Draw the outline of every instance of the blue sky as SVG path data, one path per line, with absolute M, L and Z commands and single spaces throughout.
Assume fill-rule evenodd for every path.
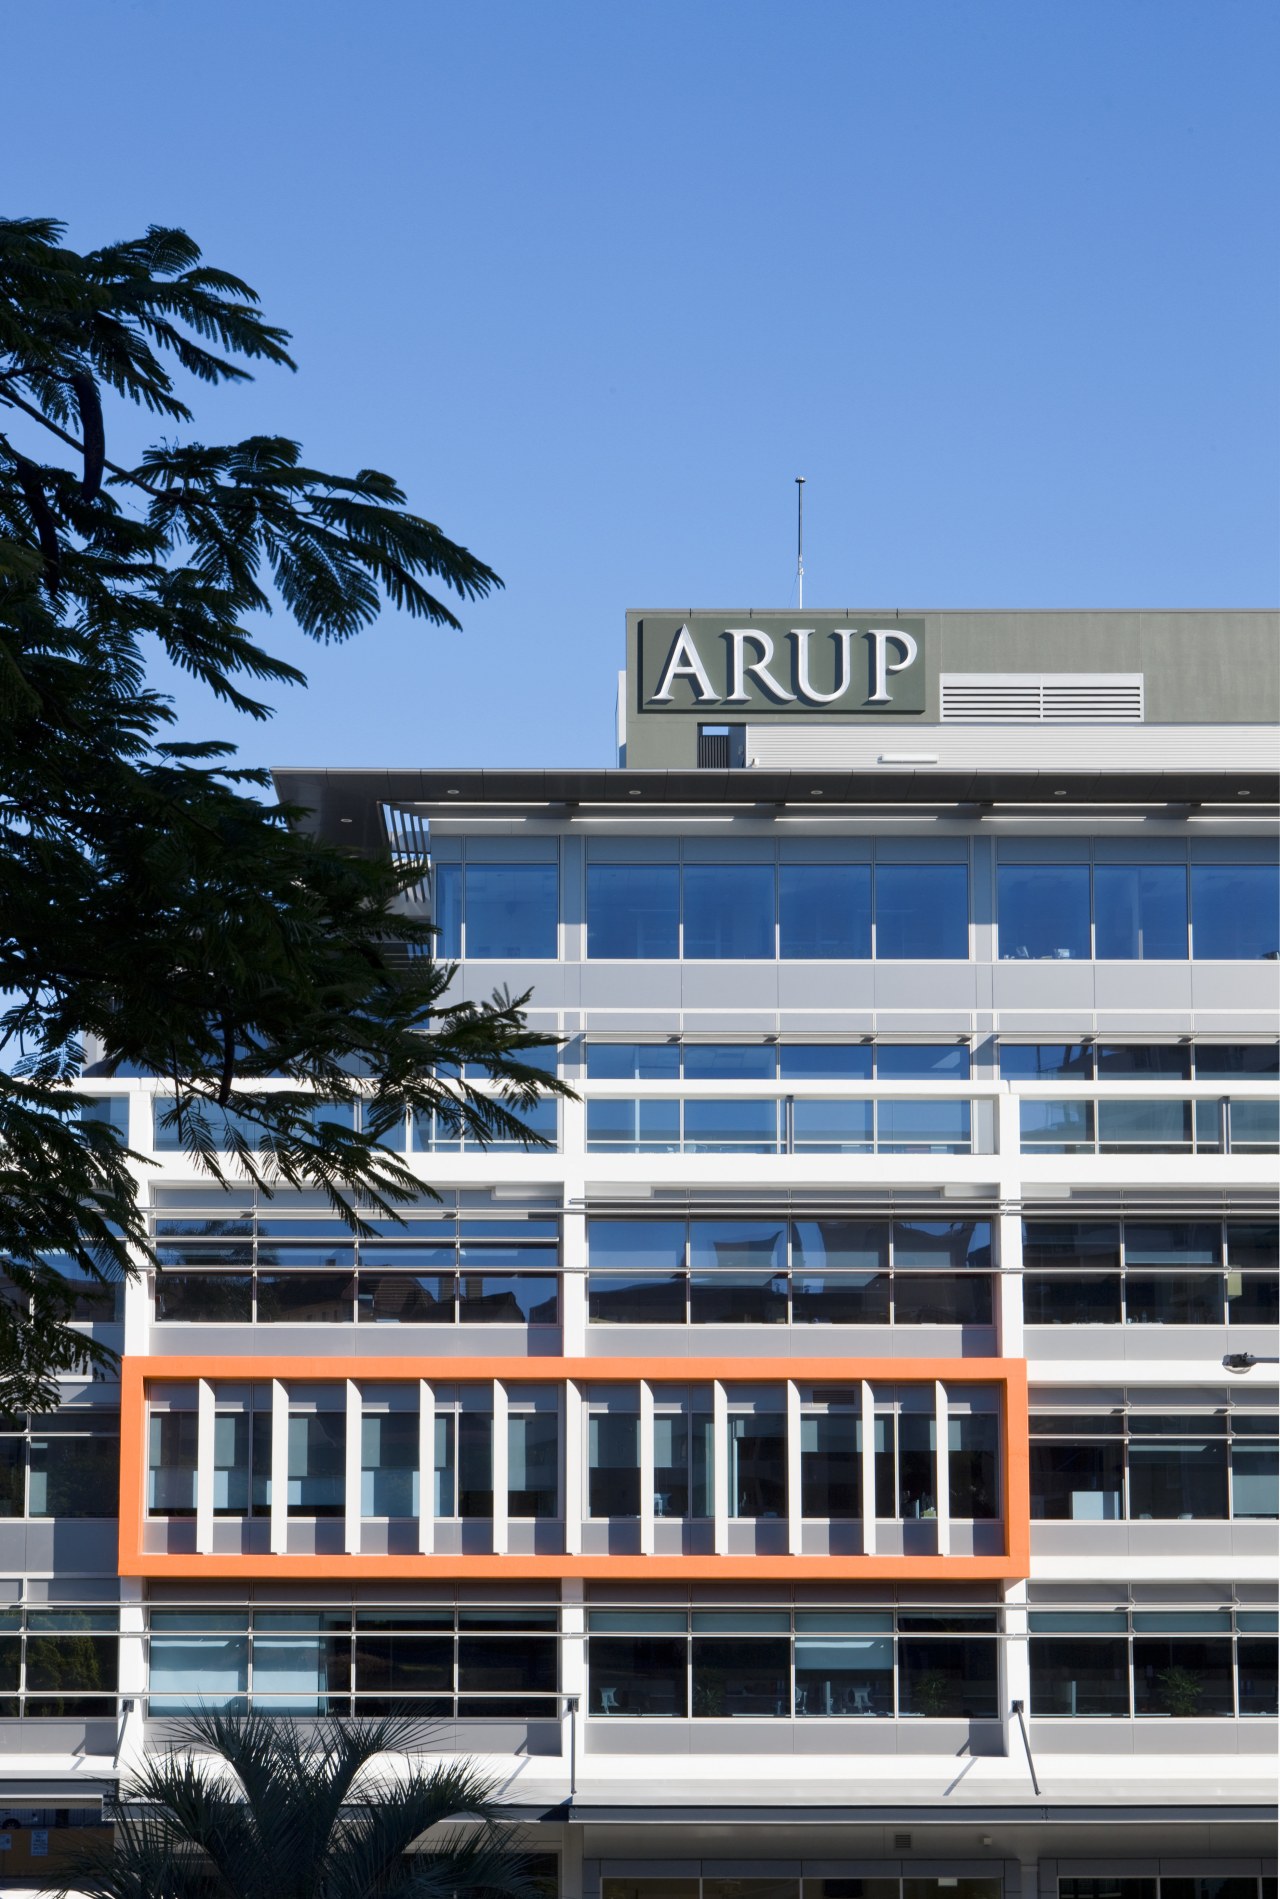
M 185 682 L 173 682 L 186 736 L 236 736 L 254 763 L 606 763 L 627 606 L 788 606 L 794 599 L 794 476 L 805 474 L 808 606 L 1262 606 L 1277 599 L 1277 74 L 1280 12 L 1271 0 L 646 0 L 423 0 L 113 0 L 6 9 L 6 96 L 0 142 L 8 212 L 58 214 L 84 247 L 166 221 L 186 226 L 213 261 L 247 276 L 294 338 L 300 370 L 202 400 L 197 436 L 218 441 L 264 428 L 297 436 L 320 465 L 389 469 L 423 512 L 499 569 L 506 592 L 465 612 L 461 636 L 387 616 L 349 647 L 316 649 L 276 620 L 268 638 L 310 673 L 311 689 L 281 695 L 271 727 L 240 729 Z

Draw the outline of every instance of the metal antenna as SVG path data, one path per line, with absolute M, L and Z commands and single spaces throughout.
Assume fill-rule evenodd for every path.
M 803 609 L 803 583 L 804 575 L 803 552 L 803 490 L 805 483 L 805 477 L 796 477 L 798 510 L 797 571 L 797 607 Z

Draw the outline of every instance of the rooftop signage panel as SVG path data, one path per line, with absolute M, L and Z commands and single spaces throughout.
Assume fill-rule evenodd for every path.
M 704 716 L 718 709 L 752 718 L 921 713 L 925 710 L 925 623 L 921 617 L 869 619 L 798 612 L 794 615 L 769 614 L 736 621 L 710 614 L 646 616 L 640 624 L 638 709 L 643 712 L 689 712 Z

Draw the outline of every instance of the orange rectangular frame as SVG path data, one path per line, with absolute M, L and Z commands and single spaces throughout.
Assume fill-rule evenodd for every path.
M 772 1581 L 890 1579 L 905 1581 L 995 1581 L 1024 1579 L 1029 1573 L 1029 1451 L 1026 1360 L 1016 1359 L 691 1358 L 686 1360 L 488 1357 L 451 1359 L 340 1357 L 126 1357 L 121 1363 L 120 1575 L 219 1580 L 242 1578 L 308 1580 L 398 1579 L 541 1580 L 567 1577 L 604 1580 Z M 532 1554 L 237 1554 L 149 1553 L 143 1549 L 147 1387 L 163 1381 L 286 1382 L 417 1381 L 423 1377 L 450 1384 L 499 1380 L 514 1383 L 712 1383 L 840 1382 L 996 1384 L 1002 1391 L 1005 1549 L 1000 1555 L 682 1556 Z

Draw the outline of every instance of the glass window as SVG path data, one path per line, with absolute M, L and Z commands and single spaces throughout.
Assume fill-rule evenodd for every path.
M 586 1077 L 590 1080 L 678 1080 L 680 1071 L 680 1047 L 678 1043 L 640 1044 L 589 1043 L 586 1052 Z
M 558 1515 L 559 1430 L 556 1412 L 510 1412 L 508 1419 L 508 1512 L 511 1517 L 550 1519 Z
M 29 1716 L 75 1718 L 90 1717 L 110 1711 L 117 1688 L 118 1642 L 116 1634 L 104 1632 L 116 1627 L 116 1612 L 32 1609 L 27 1614 L 25 1713 Z
M 418 1514 L 419 1419 L 416 1411 L 365 1414 L 361 1419 L 362 1442 L 361 1515 L 372 1518 L 412 1517 Z
M 238 1616 L 200 1619 L 227 1625 L 223 1633 L 207 1627 L 203 1632 L 161 1634 L 153 1632 L 149 1640 L 148 1713 L 153 1716 L 188 1713 L 203 1708 L 242 1714 L 247 1712 L 248 1657 L 249 1640 Z
M 1196 1077 L 1200 1079 L 1264 1078 L 1280 1075 L 1280 1044 L 1279 1043 L 1226 1044 L 1196 1043 L 1195 1048 Z
M 1096 954 L 1099 959 L 1186 959 L 1188 955 L 1187 873 L 1184 865 L 1133 866 L 1098 864 L 1094 872 L 1095 934 Z
M 461 957 L 462 909 L 462 867 L 460 863 L 437 863 L 432 869 L 432 881 L 434 912 L 432 920 L 437 931 L 434 947 L 434 954 L 441 959 L 457 959 Z
M 859 1080 L 872 1078 L 873 1051 L 870 1045 L 853 1043 L 847 1044 L 819 1044 L 783 1043 L 779 1049 L 779 1073 L 783 1080 Z
M 636 864 L 618 865 L 590 864 L 587 869 L 587 953 L 590 958 L 627 959 L 676 959 L 679 954 L 679 870 L 676 865 Z
M 736 1518 L 779 1518 L 787 1515 L 786 1428 L 782 1414 L 766 1414 L 759 1416 L 731 1416 L 728 1421 L 729 1487 L 729 1515 Z
M 782 865 L 779 872 L 780 925 L 780 955 L 785 959 L 869 959 L 871 954 L 871 872 L 869 864 Z
M 554 1704 L 536 1698 L 556 1693 L 558 1673 L 557 1641 L 552 1636 L 464 1634 L 458 1636 L 459 1715 L 524 1716 L 554 1713 Z M 505 1622 L 511 1612 L 502 1612 Z M 463 1611 L 460 1615 L 460 1631 L 463 1624 Z
M 795 1715 L 800 1716 L 891 1716 L 893 1712 L 893 1645 L 892 1638 L 830 1634 L 809 1636 L 797 1634 L 795 1642 Z
M 999 1439 L 999 1421 L 994 1412 L 952 1416 L 949 1421 L 949 1503 L 951 1517 L 962 1519 L 992 1519 L 1000 1517 L 998 1457 Z
M 840 1520 L 854 1519 L 860 1517 L 860 1419 L 851 1411 L 835 1411 L 801 1417 L 801 1510 L 805 1518 Z
M 470 864 L 465 867 L 465 949 L 469 958 L 555 958 L 558 946 L 558 878 L 555 864 Z
M 1031 1711 L 1034 1716 L 1128 1717 L 1130 1713 L 1128 1641 L 1124 1633 L 1113 1639 L 1085 1639 L 1076 1634 L 1065 1640 L 1033 1635 L 1030 1643 Z
M 901 1044 L 879 1043 L 875 1049 L 877 1077 L 882 1080 L 917 1079 L 944 1080 L 968 1080 L 970 1076 L 970 1050 L 966 1044 Z
M 118 1420 L 114 1413 L 94 1417 L 65 1412 L 57 1416 L 32 1421 L 30 1445 L 29 1515 L 34 1518 L 61 1517 L 100 1518 L 116 1516 L 119 1490 L 119 1451 Z
M 555 1324 L 557 1317 L 557 1282 L 554 1276 L 525 1273 L 464 1273 L 458 1279 L 459 1297 L 458 1314 L 460 1323 L 485 1323 L 518 1325 Z
M 900 1708 L 903 1715 L 931 1718 L 995 1718 L 997 1711 L 996 1642 L 982 1639 L 919 1639 L 903 1635 L 899 1643 Z
M 345 1417 L 342 1411 L 290 1414 L 288 1422 L 288 1512 L 291 1516 L 328 1517 L 343 1515 L 345 1510 Z
M 1232 1516 L 1237 1519 L 1275 1519 L 1280 1512 L 1280 1461 L 1275 1433 L 1275 1418 L 1240 1419 L 1234 1421 L 1235 1439 L 1232 1445 Z M 1257 1433 L 1257 1441 L 1252 1441 L 1252 1433 Z
M 786 1227 L 780 1222 L 692 1221 L 691 1226 L 691 1315 L 694 1324 L 737 1323 L 785 1323 L 787 1318 Z
M 585 1105 L 588 1151 L 677 1152 L 680 1145 L 680 1104 L 679 1100 L 591 1100 Z
M 963 960 L 969 958 L 968 871 L 963 864 L 879 864 L 876 870 L 876 954 L 879 959 L 906 960 Z
M 1275 959 L 1280 953 L 1280 872 L 1275 865 L 1245 865 L 1223 866 L 1193 865 L 1191 871 L 1193 918 L 1193 953 L 1198 959 L 1237 960 Z
M 746 959 L 773 958 L 775 954 L 775 918 L 774 867 L 766 864 L 714 865 L 688 864 L 684 869 L 684 930 L 683 951 L 685 958 Z
M 870 1101 L 807 1100 L 802 1098 L 792 1103 L 791 1118 L 793 1145 L 797 1151 L 828 1153 L 846 1153 L 871 1152 L 873 1145 L 873 1108 Z
M 1227 1444 L 1224 1438 L 1145 1441 L 1135 1434 L 1142 1429 L 1140 1420 L 1133 1420 L 1129 1455 L 1130 1517 L 1137 1519 L 1224 1519 L 1228 1516 L 1227 1467 Z M 1188 1427 L 1194 1431 L 1195 1420 L 1187 1420 Z
M 455 1650 L 452 1633 L 426 1633 L 412 1627 L 420 1618 L 410 1611 L 393 1617 L 357 1611 L 354 1656 L 358 1711 L 370 1714 L 404 1712 L 403 1703 L 412 1697 L 414 1715 L 451 1714 Z M 397 1622 L 408 1622 L 407 1627 L 386 1627 Z
M 1142 1152 L 1167 1148 L 1191 1148 L 1191 1103 L 1184 1101 L 1138 1100 L 1120 1101 L 1102 1099 L 1096 1105 L 1099 1151 L 1124 1152 Z
M 1001 1079 L 1041 1079 L 1091 1080 L 1095 1077 L 1092 1046 L 1082 1043 L 1054 1044 L 1022 1044 L 1001 1042 L 999 1050 Z
M 1241 1715 L 1275 1716 L 1278 1712 L 1277 1647 L 1274 1633 L 1261 1639 L 1247 1638 L 1242 1634 L 1237 1642 L 1237 1655 L 1239 1686 L 1239 1711 Z M 1240 1625 L 1243 1629 L 1244 1618 L 1240 1617 Z
M 1046 1443 L 1033 1441 L 1030 1448 L 1031 1514 L 1035 1520 L 1113 1521 L 1123 1517 L 1123 1445 L 1117 1420 L 1115 1441 Z M 1044 1420 L 1046 1426 L 1059 1420 Z
M 693 1708 L 694 1717 L 775 1717 L 787 1714 L 790 1707 L 790 1639 L 723 1637 L 695 1635 L 692 1640 Z
M 162 1269 L 155 1276 L 155 1322 L 249 1323 L 252 1319 L 252 1276 L 248 1273 L 191 1273 Z
M 686 1043 L 683 1051 L 685 1079 L 690 1081 L 713 1080 L 775 1080 L 777 1067 L 777 1052 L 772 1044 L 708 1044 Z
M 152 1412 L 149 1420 L 148 1513 L 159 1516 L 193 1517 L 196 1509 L 197 1421 L 195 1411 Z
M 1095 1048 L 1098 1079 L 1133 1076 L 1155 1079 L 1190 1079 L 1190 1047 L 1185 1044 L 1166 1043 L 1148 1044 L 1110 1044 L 1099 1042 Z
M 686 1637 L 591 1635 L 587 1641 L 588 1705 L 592 1715 L 655 1716 L 684 1719 L 688 1714 L 687 1669 L 687 1642 Z
M 590 1220 L 588 1224 L 588 1309 L 591 1322 L 684 1324 L 685 1317 L 685 1228 L 683 1222 Z
M 1068 1100 L 1037 1100 L 1023 1099 L 1020 1103 L 1020 1140 L 1023 1151 L 1076 1153 L 1091 1150 L 1094 1145 L 1094 1104 L 1088 1101 Z
M 592 1517 L 637 1517 L 640 1512 L 639 1423 L 637 1415 L 615 1412 L 590 1414 L 588 1422 L 588 1510 Z
M 656 1517 L 705 1519 L 712 1515 L 713 1420 L 710 1410 L 695 1404 L 676 1411 L 656 1411 L 654 1419 L 654 1509 Z
M 967 1151 L 971 1144 L 971 1117 L 969 1101 L 910 1101 L 882 1099 L 876 1103 L 877 1150 L 881 1152 L 908 1152 L 915 1151 L 954 1152 Z
M 310 1273 L 293 1269 L 283 1272 L 259 1272 L 257 1282 L 258 1319 L 260 1323 L 349 1323 L 353 1315 L 355 1280 L 351 1272 L 329 1273 Z
M 1090 874 L 1088 864 L 1001 864 L 998 868 L 999 954 L 1002 959 L 1088 960 L 1090 953 Z
M 384 1324 L 451 1323 L 454 1317 L 456 1282 L 453 1275 L 406 1272 L 373 1272 L 361 1270 L 358 1283 L 357 1317 L 361 1322 Z
M 1233 1715 L 1234 1695 L 1231 1644 L 1230 1639 L 1204 1639 L 1184 1634 L 1158 1639 L 1136 1635 L 1133 1644 L 1135 1711 L 1138 1716 L 1151 1715 L 1185 1718 Z
M 798 1221 L 793 1228 L 792 1314 L 794 1323 L 821 1324 L 885 1324 L 889 1323 L 888 1224 L 834 1220 Z
M 214 1414 L 214 1510 L 216 1515 L 239 1516 L 264 1514 L 269 1510 L 271 1498 L 271 1412 L 266 1388 L 259 1408 L 242 1411 L 227 1411 Z

